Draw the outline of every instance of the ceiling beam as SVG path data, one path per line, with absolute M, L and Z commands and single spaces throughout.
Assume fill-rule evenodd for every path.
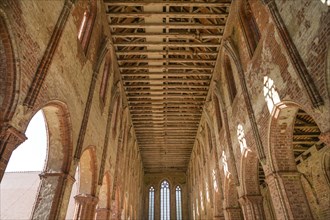
M 145 28 L 152 29 L 150 28 L 176 29 L 224 29 L 225 25 L 223 24 L 202 24 L 196 23 L 194 24 L 186 22 L 180 22 L 176 23 L 109 23 L 110 28 L 114 28 L 133 29 Z
M 149 37 L 160 38 L 164 38 L 183 39 L 221 39 L 223 35 L 219 34 L 215 34 L 209 33 L 211 34 L 202 33 L 198 34 L 192 33 L 182 33 L 178 32 L 162 33 L 153 32 L 151 33 L 115 33 L 117 32 L 113 33 L 110 35 L 114 38 L 144 38 Z
M 166 104 L 179 103 L 181 104 L 181 102 L 192 104 L 199 104 L 203 105 L 204 103 L 204 98 L 199 100 L 192 99 L 188 99 L 187 98 L 183 99 L 152 99 L 134 100 L 129 100 L 127 101 L 131 104 L 140 103 L 150 104 L 151 103 L 162 103 Z
M 213 66 L 209 66 L 205 65 L 204 66 L 200 65 L 196 66 L 197 65 L 146 65 L 142 66 L 120 66 L 118 67 L 122 70 L 133 70 L 150 69 L 165 69 L 163 70 L 170 69 L 189 69 L 206 70 L 213 70 L 214 68 Z
M 106 12 L 107 16 L 111 18 L 138 18 L 136 17 L 143 18 L 147 18 L 151 17 L 152 18 L 156 17 L 161 18 L 197 18 L 214 19 L 218 18 L 223 19 L 228 17 L 228 13 L 219 14 L 217 13 L 199 13 L 179 12 Z
M 181 47 L 220 47 L 220 43 L 207 43 L 189 42 L 118 42 L 114 42 L 114 45 L 116 46 L 139 47 L 157 46 L 168 47 L 176 47 L 174 48 Z
M 192 95 L 186 94 L 146 94 L 142 95 L 140 94 L 138 95 L 133 95 L 135 96 L 129 95 L 127 95 L 128 100 L 137 99 L 156 98 L 166 98 L 181 97 L 185 97 L 192 98 L 196 97 L 205 99 L 206 95 L 204 94 L 196 94 Z
M 184 93 L 191 94 L 196 93 L 203 94 L 207 94 L 208 91 L 206 90 L 186 90 L 188 89 L 182 90 L 164 89 L 153 89 L 149 90 L 126 90 L 127 95 L 130 96 L 130 94 L 140 94 L 137 96 L 141 97 L 139 96 L 143 94 L 161 93 L 171 94 L 171 95 Z M 160 94 L 156 94 L 158 95 Z
M 185 78 L 152 78 L 144 79 L 146 78 L 132 79 L 125 79 L 124 77 L 123 81 L 126 82 L 168 82 L 180 82 L 184 83 L 189 82 L 206 83 L 208 83 L 211 81 L 208 79 L 203 79 L 195 78 L 197 79 Z
M 197 2 L 169 1 L 128 1 L 104 0 L 104 4 L 105 3 L 107 7 L 116 6 L 134 7 L 137 6 L 157 6 L 184 7 L 203 7 L 201 8 L 210 7 L 229 7 L 231 3 L 231 1 L 223 2 Z
M 138 84 L 140 85 L 134 84 L 125 84 L 124 87 L 131 88 L 138 88 L 151 87 L 156 88 L 154 87 L 159 87 L 164 88 L 162 87 L 173 88 L 177 88 L 177 87 L 189 89 L 187 88 L 203 88 L 208 89 L 209 87 L 209 85 L 205 85 L 187 84 Z
M 178 72 L 173 71 L 169 72 L 123 72 L 120 74 L 124 77 L 129 76 L 153 76 L 157 75 L 162 76 L 210 76 L 208 77 L 212 76 L 212 73 L 210 72 Z M 179 87 L 178 89 L 180 89 Z
M 219 53 L 215 51 L 214 52 L 210 51 L 199 51 L 175 50 L 134 50 L 122 49 L 120 50 L 116 50 L 116 52 L 117 56 L 126 55 L 182 55 L 201 56 L 207 55 L 211 56 L 215 56 Z
M 117 59 L 118 62 L 132 63 L 133 62 L 148 62 L 146 63 L 153 62 L 167 62 L 171 63 L 175 62 L 186 63 L 215 63 L 216 61 L 216 59 L 189 59 L 169 58 L 153 58 L 155 59 L 147 58 L 129 58 L 125 59 Z

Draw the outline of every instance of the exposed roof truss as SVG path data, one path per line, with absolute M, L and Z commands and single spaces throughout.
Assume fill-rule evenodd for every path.
M 138 144 L 141 151 L 145 172 L 186 171 L 202 112 L 203 107 L 216 61 L 229 10 L 231 0 L 195 1 L 124 1 L 104 0 L 112 37 L 133 123 L 137 136 Z

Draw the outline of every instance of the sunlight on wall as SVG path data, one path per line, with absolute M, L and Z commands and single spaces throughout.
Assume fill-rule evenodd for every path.
M 206 180 L 205 182 L 205 186 L 206 194 L 207 202 L 210 203 L 210 199 L 209 190 L 208 182 Z
M 199 216 L 199 212 L 198 199 L 196 197 L 196 212 L 197 216 Z
M 216 178 L 216 173 L 214 169 L 213 168 L 212 174 L 213 182 L 213 186 L 215 191 L 218 192 L 218 187 L 217 184 L 218 186 Z
M 327 5 L 330 6 L 330 0 L 320 0 L 322 3 Z
M 204 211 L 204 206 L 203 197 L 203 193 L 204 192 L 200 191 L 200 196 L 201 206 L 201 210 Z
M 194 203 L 192 208 L 193 210 L 193 220 L 197 219 L 196 218 L 195 214 L 196 216 L 195 210 L 195 206 Z
M 245 136 L 244 130 L 242 125 L 240 124 L 239 123 L 237 130 L 237 135 L 240 147 L 241 154 L 246 157 L 247 153 L 251 150 L 247 147 Z
M 41 171 L 43 170 L 46 158 L 47 146 L 47 136 L 46 123 L 43 114 L 42 110 L 39 110 L 34 116 L 31 120 L 29 124 L 25 133 L 27 140 L 24 142 L 13 151 L 6 169 L 6 172 L 27 171 Z
M 230 173 L 228 167 L 226 155 L 224 151 L 222 153 L 222 162 L 225 176 L 228 178 Z
M 276 90 L 273 80 L 267 76 L 265 76 L 264 79 L 264 88 L 263 88 L 265 100 L 270 113 L 271 113 L 275 105 L 281 101 L 278 93 Z

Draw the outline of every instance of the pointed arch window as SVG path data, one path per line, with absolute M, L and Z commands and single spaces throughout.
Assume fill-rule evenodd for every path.
M 176 189 L 176 214 L 177 220 L 182 220 L 182 209 L 181 194 L 181 190 L 180 186 L 177 186 Z
M 250 57 L 252 57 L 255 50 L 260 39 L 260 32 L 258 27 L 250 5 L 249 0 L 243 0 L 242 2 L 241 0 L 240 11 L 239 15 L 240 14 L 239 18 L 243 31 L 244 36 L 248 46 L 248 49 Z
M 85 53 L 87 52 L 88 45 L 90 40 L 94 22 L 96 17 L 97 8 L 97 4 L 96 0 L 90 0 L 84 13 L 79 30 L 78 35 L 78 39 L 80 42 L 82 46 Z
M 147 219 L 152 220 L 154 220 L 154 190 L 155 192 L 154 187 L 150 187 L 149 192 L 149 218 Z
M 222 127 L 222 121 L 220 107 L 218 98 L 215 94 L 214 96 L 214 100 L 215 108 L 216 118 L 218 129 L 218 131 L 220 131 Z
M 100 98 L 102 102 L 103 106 L 104 105 L 106 101 L 106 96 L 107 90 L 109 83 L 109 79 L 111 70 L 111 60 L 110 53 L 107 54 L 104 66 L 102 79 L 100 89 Z
M 230 100 L 231 104 L 236 96 L 237 92 L 237 91 L 233 74 L 233 72 L 230 60 L 228 56 L 226 54 L 224 61 L 224 67 L 225 75 L 227 83 Z
M 320 0 L 322 3 L 328 6 L 330 6 L 330 0 Z
M 161 213 L 161 220 L 169 220 L 170 218 L 170 193 L 169 184 L 165 179 L 161 184 L 161 192 L 160 190 L 161 196 L 161 205 L 160 209 Z

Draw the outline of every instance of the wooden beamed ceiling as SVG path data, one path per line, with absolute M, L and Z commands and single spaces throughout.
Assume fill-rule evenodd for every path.
M 123 82 L 134 127 L 144 166 L 145 172 L 186 171 L 200 121 L 203 107 L 207 95 L 228 15 L 231 0 L 160 1 L 128 1 L 104 0 L 107 15 L 117 59 Z

